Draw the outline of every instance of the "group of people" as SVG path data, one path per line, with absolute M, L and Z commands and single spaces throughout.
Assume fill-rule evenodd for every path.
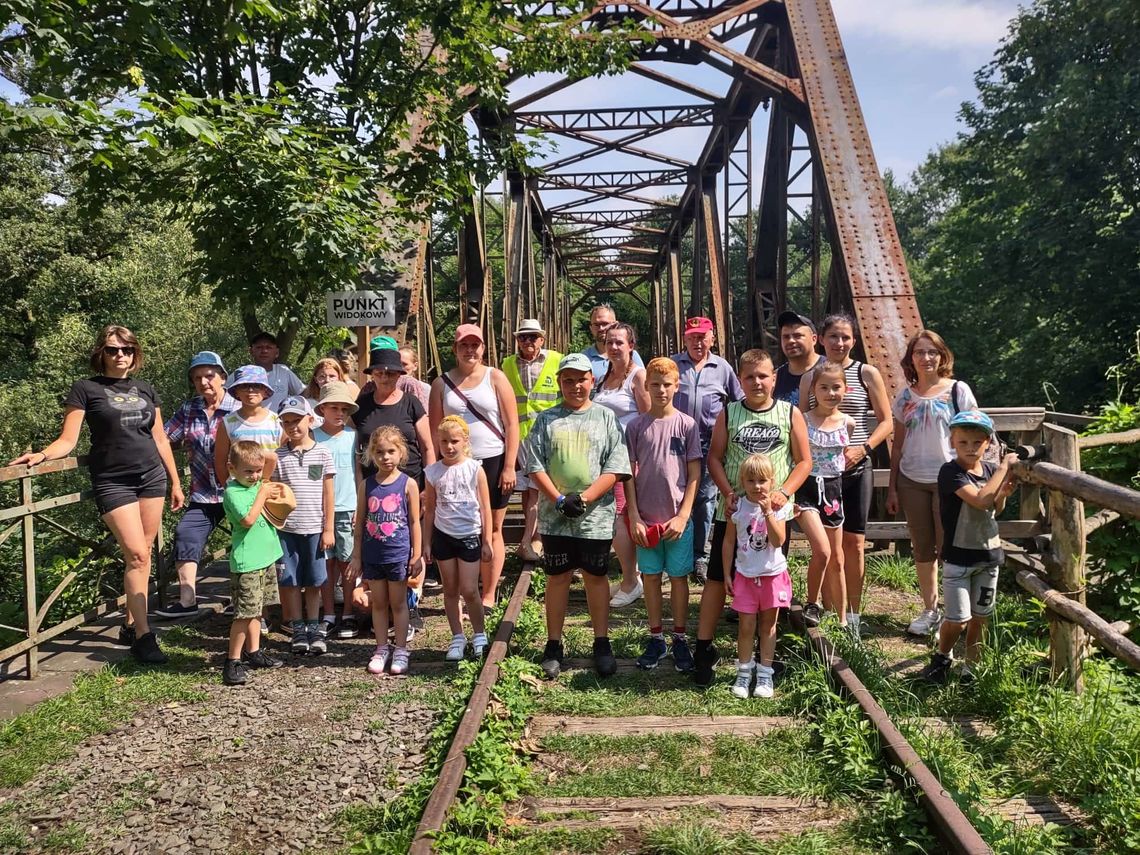
M 712 640 L 729 596 L 738 622 L 736 696 L 772 697 L 776 619 L 792 599 L 786 557 L 793 524 L 810 544 L 804 621 L 817 626 L 828 612 L 857 638 L 863 593 L 865 536 L 874 483 L 872 457 L 893 438 L 887 507 L 906 514 L 924 606 L 909 631 L 923 636 L 940 628 L 939 645 L 925 676 L 946 680 L 956 639 L 967 626 L 967 665 L 977 658 L 982 626 L 993 608 L 1000 549 L 995 519 L 1012 487 L 1008 460 L 985 460 L 994 430 L 966 384 L 953 379 L 953 356 L 939 335 L 925 329 L 908 342 L 902 364 L 908 383 L 891 402 L 879 371 L 853 358 L 857 325 L 848 315 L 831 315 L 820 326 L 792 311 L 778 317 L 782 366 L 764 350 L 747 350 L 734 368 L 714 352 L 713 324 L 701 316 L 685 321 L 683 352 L 642 362 L 633 328 L 600 305 L 589 316 L 594 345 L 581 354 L 548 351 L 540 321 L 524 319 L 501 369 L 486 364 L 482 330 L 468 323 L 455 330 L 455 366 L 429 385 L 417 380 L 415 352 L 382 335 L 373 340 L 364 386 L 357 386 L 347 351 L 319 360 L 307 385 L 282 363 L 275 338 L 264 332 L 250 340 L 251 362 L 228 374 L 218 354 L 206 350 L 191 357 L 188 380 L 196 393 L 165 423 L 155 388 L 133 375 L 143 367 L 143 349 L 130 329 L 112 325 L 102 330 L 89 357 L 93 376 L 76 382 L 65 400 L 63 431 L 53 444 L 12 461 L 34 465 L 70 454 L 86 421 L 91 435 L 90 474 L 97 507 L 124 554 L 127 616 L 119 637 L 143 663 L 166 661 L 148 621 L 147 590 L 153 544 L 168 488 L 173 512 L 186 504 L 171 444 L 187 448 L 191 491 L 174 539 L 180 598 L 161 613 L 170 618 L 197 611 L 195 582 L 209 535 L 225 520 L 229 523 L 233 622 L 223 681 L 244 684 L 249 670 L 282 665 L 261 648 L 266 606 L 278 602 L 293 653 L 324 654 L 330 637 L 351 638 L 370 622 L 377 641 L 369 672 L 407 673 L 411 619 L 429 564 L 437 570 L 452 638 L 445 657 L 452 662 L 487 650 L 483 611 L 494 605 L 505 556 L 503 524 L 511 493 L 523 493 L 522 558 L 541 561 L 547 576 L 544 672 L 553 679 L 564 663 L 562 637 L 571 580 L 581 574 L 594 632 L 594 666 L 603 677 L 618 667 L 608 636 L 609 609 L 645 599 L 649 633 L 637 666 L 651 670 L 667 657 L 703 687 L 712 683 L 718 656 Z M 703 587 L 694 647 L 690 651 L 687 624 L 690 576 Z M 669 576 L 671 634 L 664 633 L 664 576 Z M 609 586 L 610 551 L 617 554 L 622 579 Z M 944 614 L 938 610 L 938 559 L 942 559 Z

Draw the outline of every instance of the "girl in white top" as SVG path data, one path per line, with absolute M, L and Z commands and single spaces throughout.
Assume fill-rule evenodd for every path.
M 818 625 L 821 615 L 820 602 L 837 612 L 841 626 L 846 624 L 847 591 L 844 573 L 842 479 L 846 466 L 844 451 L 850 444 L 856 425 L 854 418 L 840 410 L 847 388 L 844 367 L 836 362 L 820 361 L 810 373 L 810 395 L 815 407 L 805 414 L 813 465 L 811 476 L 795 494 L 799 524 L 812 547 L 807 576 L 807 603 L 804 609 L 805 621 L 810 625 Z
M 436 433 L 441 459 L 426 468 L 424 497 L 426 542 L 425 560 L 436 560 L 442 582 L 445 611 L 453 636 L 446 655 L 448 662 L 464 659 L 467 643 L 463 628 L 459 601 L 462 596 L 473 628 L 472 646 L 476 657 L 484 655 L 488 644 L 484 624 L 484 612 L 479 590 L 480 562 L 491 559 L 492 518 L 487 478 L 479 462 L 468 457 L 471 436 L 467 423 L 458 415 L 448 415 L 441 420 Z
M 632 362 L 636 344 L 636 334 L 630 325 L 616 322 L 607 330 L 605 342 L 609 364 L 603 380 L 599 383 L 593 396 L 593 402 L 611 410 L 617 418 L 622 430 L 638 415 L 649 411 L 650 401 L 645 382 L 645 370 Z M 629 531 L 625 510 L 624 486 L 619 481 L 614 488 L 617 517 L 615 521 L 613 548 L 617 554 L 622 571 L 622 581 L 611 590 L 611 606 L 617 608 L 629 606 L 642 596 L 643 588 L 637 569 L 636 547 Z
M 940 467 L 952 458 L 949 442 L 949 422 L 957 412 L 977 408 L 975 397 L 966 383 L 953 380 L 954 356 L 939 334 L 923 329 L 909 340 L 901 365 L 909 384 L 896 395 L 892 408 L 894 428 L 887 510 L 891 515 L 903 510 L 911 538 L 923 609 L 907 628 L 910 633 L 924 636 L 936 630 L 941 621 L 938 605 L 937 562 L 942 539 L 937 483 Z
M 456 367 L 435 380 L 429 395 L 428 419 L 432 435 L 436 437 L 440 421 L 447 415 L 457 415 L 467 424 L 471 443 L 471 457 L 480 462 L 487 478 L 492 516 L 492 533 L 488 540 L 492 556 L 481 566 L 482 602 L 488 608 L 493 607 L 505 559 L 505 547 L 502 534 L 507 504 L 516 484 L 516 463 L 519 450 L 518 413 L 514 393 L 505 374 L 483 363 L 485 348 L 480 327 L 464 323 L 457 328 L 454 348 Z
M 771 495 L 774 491 L 774 466 L 765 454 L 757 453 L 746 458 L 740 466 L 739 475 L 741 494 L 735 511 L 727 521 L 722 550 L 723 567 L 732 567 L 735 559 L 734 572 L 725 574 L 726 589 L 733 597 L 732 604 L 739 617 L 737 677 L 731 690 L 736 697 L 747 698 L 754 678 L 753 697 L 771 698 L 774 693 L 772 665 L 776 639 L 776 626 L 780 607 L 790 607 L 792 590 L 785 557 L 781 548 L 787 536 L 786 523 L 794 514 L 794 505 L 789 502 L 778 511 L 772 510 Z M 755 663 L 753 651 L 757 632 L 759 637 L 760 664 Z

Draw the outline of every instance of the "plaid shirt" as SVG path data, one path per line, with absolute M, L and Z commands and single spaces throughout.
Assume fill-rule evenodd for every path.
M 207 416 L 204 399 L 199 396 L 183 403 L 165 425 L 166 434 L 173 447 L 184 446 L 188 451 L 191 479 L 190 502 L 210 504 L 218 504 L 222 502 L 224 486 L 217 483 L 213 466 L 214 444 L 219 423 L 227 413 L 239 409 L 240 403 L 226 392 L 211 418 Z

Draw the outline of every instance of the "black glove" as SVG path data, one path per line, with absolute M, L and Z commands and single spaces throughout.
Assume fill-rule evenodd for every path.
M 571 493 L 561 497 L 556 504 L 556 510 L 564 516 L 570 519 L 575 519 L 582 516 L 586 511 L 586 506 L 579 493 Z

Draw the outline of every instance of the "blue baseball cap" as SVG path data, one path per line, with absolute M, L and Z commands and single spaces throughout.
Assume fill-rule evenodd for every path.
M 950 428 L 960 427 L 975 428 L 983 431 L 989 436 L 993 436 L 995 432 L 994 424 L 987 414 L 979 410 L 964 410 L 953 416 L 949 424 Z
M 227 374 L 222 359 L 218 353 L 211 351 L 202 351 L 195 354 L 191 359 L 188 370 L 191 371 L 195 368 L 205 366 L 215 367 L 219 369 L 222 374 Z
M 267 396 L 273 396 L 274 390 L 269 382 L 267 373 L 265 369 L 256 365 L 242 365 L 229 378 L 226 385 L 227 391 L 232 391 L 235 387 L 243 385 L 255 385 L 263 387 L 266 391 Z
M 571 353 L 562 357 L 559 364 L 557 373 L 560 375 L 563 370 L 576 370 L 586 372 L 592 372 L 593 368 L 589 358 L 581 353 Z

